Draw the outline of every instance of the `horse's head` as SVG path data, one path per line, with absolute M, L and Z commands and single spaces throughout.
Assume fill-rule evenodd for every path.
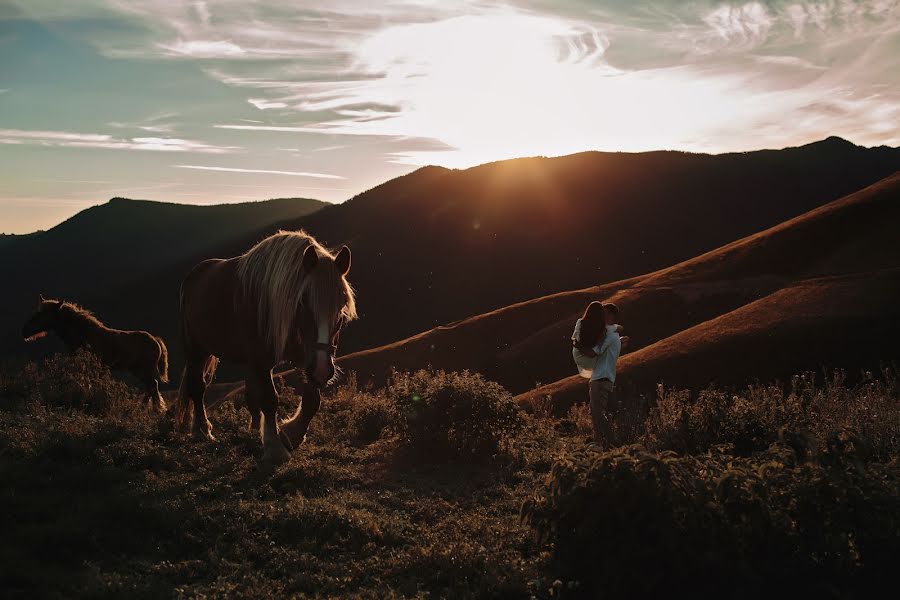
M 37 310 L 24 325 L 22 331 L 22 335 L 25 341 L 31 341 L 45 336 L 50 331 L 56 328 L 62 303 L 57 300 L 47 300 L 41 295 L 39 298 Z
M 335 375 L 334 357 L 341 328 L 346 322 L 356 317 L 354 291 L 346 279 L 351 263 L 351 252 L 345 245 L 336 255 L 320 255 L 314 246 L 310 244 L 304 253 L 301 267 L 308 281 L 298 309 L 299 335 L 303 351 L 302 367 L 310 381 L 320 387 L 326 386 Z

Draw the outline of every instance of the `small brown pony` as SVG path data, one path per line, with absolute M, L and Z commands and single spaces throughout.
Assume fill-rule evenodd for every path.
M 193 412 L 192 431 L 195 438 L 214 440 L 206 412 L 204 395 L 220 358 L 245 366 L 246 402 L 251 415 L 250 428 L 261 431 L 264 462 L 279 463 L 289 459 L 289 451 L 303 442 L 310 422 L 320 406 L 320 388 L 328 384 L 335 374 L 334 357 L 339 332 L 344 323 L 356 317 L 354 291 L 346 279 L 351 263 L 351 252 L 345 245 L 335 256 L 304 231 L 281 231 L 261 241 L 243 255 L 228 259 L 210 259 L 198 264 L 183 281 L 180 294 L 181 313 L 180 330 L 186 363 L 179 391 L 175 418 L 181 428 L 187 428 Z M 306 373 L 301 403 L 293 417 L 278 426 L 276 419 L 277 395 L 272 377 L 272 368 L 287 359 Z
M 44 299 L 41 294 L 37 310 L 23 327 L 22 335 L 27 342 L 43 337 L 52 331 L 58 335 L 71 352 L 86 346 L 105 364 L 111 369 L 127 370 L 136 376 L 145 387 L 149 405 L 160 413 L 165 410 L 165 402 L 159 392 L 159 382 L 168 382 L 168 352 L 163 340 L 145 331 L 125 331 L 106 327 L 89 311 L 73 303 L 52 299 Z

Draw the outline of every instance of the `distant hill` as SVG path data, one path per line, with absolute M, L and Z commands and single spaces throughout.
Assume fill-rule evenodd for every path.
M 115 326 L 147 328 L 160 334 L 174 346 L 178 287 L 183 276 L 197 261 L 211 256 L 232 257 L 277 228 L 304 228 L 330 247 L 348 243 L 354 251 L 351 281 L 358 290 L 361 319 L 350 326 L 342 338 L 341 351 L 347 353 L 400 340 L 421 331 L 545 295 L 634 277 L 693 257 L 782 222 L 859 189 L 900 169 L 900 150 L 892 148 L 862 148 L 836 137 L 796 148 L 716 155 L 677 152 L 619 153 L 588 152 L 557 158 L 529 158 L 492 163 L 460 171 L 429 166 L 385 183 L 342 203 L 306 215 L 282 220 L 182 255 L 168 266 L 137 279 L 95 278 L 79 298 Z M 550 381 L 542 370 L 519 369 L 530 381 Z M 537 321 L 523 324 L 524 331 L 536 336 Z M 506 345 L 503 339 L 483 338 L 483 345 Z M 179 352 L 173 348 L 173 366 L 178 369 Z M 84 282 L 83 270 L 74 278 Z
M 662 381 L 675 385 L 700 386 L 709 383 L 731 384 L 789 376 L 799 370 L 832 367 L 877 367 L 880 360 L 900 359 L 900 244 L 896 244 L 896 226 L 900 221 L 900 172 L 871 186 L 774 227 L 666 269 L 601 286 L 555 294 L 520 303 L 425 332 L 399 342 L 345 356 L 340 363 L 366 381 L 382 382 L 390 368 L 414 369 L 426 364 L 445 369 L 481 371 L 519 394 L 524 402 L 548 395 L 564 403 L 584 396 L 584 380 L 573 375 L 569 338 L 575 321 L 590 300 L 611 299 L 622 309 L 623 321 L 634 347 L 620 362 L 620 385 L 646 387 Z M 553 382 L 532 391 L 536 382 Z
M 776 224 L 868 185 L 900 169 L 900 150 L 886 147 L 862 148 L 835 137 L 797 148 L 716 155 L 675 152 L 619 153 L 588 152 L 556 158 L 529 158 L 490 163 L 462 171 L 428 166 L 305 217 L 280 221 L 259 234 L 282 228 L 304 228 L 328 245 L 350 244 L 354 254 L 351 280 L 358 290 L 361 315 L 341 339 L 343 353 L 378 346 L 447 323 L 543 295 L 636 276 L 687 259 Z M 169 338 L 174 334 L 175 314 L 173 301 L 179 282 L 197 258 L 191 256 L 173 268 L 120 288 L 100 287 L 91 302 L 122 322 L 133 322 L 131 314 Z M 217 247 L 210 256 L 235 256 L 260 238 L 252 234 Z M 135 314 L 134 306 L 154 306 Z
M 0 281 L 4 282 L 4 292 L 0 297 L 0 352 L 22 348 L 17 331 L 35 303 L 38 293 L 84 301 L 133 281 L 145 281 L 188 256 L 199 257 L 237 237 L 244 238 L 272 224 L 312 213 L 328 204 L 317 200 L 289 198 L 247 203 L 200 206 L 114 198 L 107 203 L 86 209 L 50 230 L 24 236 L 5 236 L 0 243 Z M 159 310 L 171 315 L 172 301 L 166 303 L 165 308 L 141 303 L 139 299 L 118 299 L 128 303 L 127 309 L 134 312 L 134 321 L 139 322 L 147 313 Z M 169 294 L 177 298 L 177 288 Z
M 549 395 L 564 403 L 583 397 L 584 379 L 560 376 L 572 373 L 568 339 L 575 320 L 590 299 L 613 299 L 623 310 L 623 320 L 636 349 L 620 361 L 620 385 L 646 387 L 660 381 L 675 385 L 698 386 L 712 382 L 728 384 L 787 376 L 803 369 L 877 367 L 879 361 L 900 358 L 896 341 L 900 335 L 900 245 L 895 243 L 896 223 L 900 222 L 900 172 L 876 184 L 788 222 L 696 258 L 645 276 L 524 302 L 419 335 L 401 342 L 344 357 L 342 365 L 360 372 L 362 379 L 383 377 L 386 364 L 402 369 L 425 363 L 452 369 L 467 368 L 482 371 L 522 394 L 522 402 Z M 528 391 L 539 381 L 553 383 Z

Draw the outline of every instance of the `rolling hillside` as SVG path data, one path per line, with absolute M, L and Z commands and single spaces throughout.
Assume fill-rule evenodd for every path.
M 18 330 L 35 303 L 38 293 L 86 301 L 102 291 L 108 292 L 130 281 L 145 281 L 156 273 L 189 256 L 200 257 L 236 237 L 244 237 L 274 223 L 314 212 L 327 203 L 315 200 L 290 198 L 225 205 L 199 206 L 114 198 L 108 202 L 85 210 L 50 230 L 25 236 L 6 236 L 0 247 L 0 281 L 4 281 L 4 293 L 0 298 L 0 351 L 22 350 Z M 135 311 L 138 323 L 142 316 L 159 308 L 140 302 L 138 297 L 123 300 Z M 171 298 L 164 306 L 171 311 Z M 177 299 L 177 289 L 171 293 Z
M 573 324 L 588 301 L 609 298 L 621 306 L 623 322 L 635 345 L 621 361 L 622 385 L 652 385 L 661 380 L 678 385 L 701 385 L 714 380 L 726 384 L 787 375 L 806 368 L 818 369 L 824 364 L 848 367 L 877 365 L 879 360 L 898 357 L 896 339 L 900 332 L 900 248 L 895 239 L 896 225 L 900 220 L 900 176 L 899 172 L 867 188 L 764 231 L 660 271 L 606 285 L 551 295 L 516 304 L 397 342 L 344 357 L 342 367 L 358 372 L 362 380 L 382 381 L 391 366 L 410 370 L 428 363 L 444 369 L 470 369 L 483 372 L 528 399 L 549 394 L 564 400 L 583 395 L 584 381 L 572 374 L 569 338 Z M 531 392 L 536 382 L 555 382 Z
M 41 267 L 29 271 L 33 284 L 13 286 L 26 292 L 18 313 L 29 311 L 39 284 L 47 293 L 73 295 L 116 327 L 149 329 L 163 336 L 172 348 L 173 369 L 179 369 L 179 354 L 175 338 L 178 287 L 185 273 L 199 260 L 212 256 L 234 256 L 276 228 L 305 228 L 329 246 L 348 243 L 354 251 L 352 282 L 359 292 L 361 316 L 342 337 L 343 353 L 383 345 L 441 325 L 556 292 L 635 277 L 693 257 L 796 216 L 874 182 L 900 168 L 900 149 L 859 147 L 835 137 L 797 148 L 717 155 L 675 152 L 623 153 L 588 152 L 564 157 L 516 159 L 456 171 L 430 166 L 385 183 L 350 200 L 304 216 L 281 218 L 259 228 L 244 227 L 238 234 L 165 256 L 166 265 L 138 276 L 129 267 L 137 258 L 121 261 L 122 248 L 153 255 L 189 233 L 216 227 L 178 226 L 176 217 L 169 218 L 168 237 L 137 244 L 133 235 L 117 241 L 112 234 L 73 237 L 107 242 L 103 252 L 94 251 L 78 260 L 66 258 L 65 273 Z M 518 392 L 558 378 L 560 371 L 552 359 L 516 367 L 517 345 L 508 339 L 484 337 L 481 343 L 509 353 L 509 359 L 490 363 L 500 378 L 513 380 Z M 643 343 L 653 342 L 668 320 L 662 311 L 649 318 L 644 310 L 631 331 Z M 708 310 L 697 309 L 670 333 L 720 314 L 718 305 Z M 519 326 L 539 343 L 542 327 L 553 325 L 538 317 Z M 17 261 L 25 255 L 14 250 L 0 253 Z M 753 297 L 738 293 L 733 308 Z M 661 302 L 662 310 L 677 311 L 677 306 Z M 225 367 L 221 379 L 236 376 Z M 92 245 L 73 247 L 84 254 Z M 661 298 L 672 293 L 660 288 Z M 129 220 L 118 216 L 112 224 Z
M 802 147 L 724 155 L 691 154 L 679 152 L 619 153 L 590 152 L 556 158 L 528 158 L 492 163 L 460 171 L 429 166 L 385 183 L 347 201 L 305 217 L 283 221 L 210 250 L 209 256 L 234 256 L 275 228 L 304 228 L 328 245 L 350 244 L 354 254 L 351 281 L 358 290 L 361 318 L 342 336 L 342 352 L 352 352 L 403 339 L 418 332 L 535 297 L 640 275 L 684 260 L 779 223 L 874 182 L 900 168 L 900 150 L 886 147 L 864 149 L 836 137 Z M 116 287 L 100 287 L 85 301 L 122 326 L 144 326 L 173 339 L 176 320 L 174 299 L 180 280 L 198 259 L 191 257 L 147 279 Z

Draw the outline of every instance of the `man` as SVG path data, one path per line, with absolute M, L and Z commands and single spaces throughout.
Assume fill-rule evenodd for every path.
M 589 392 L 594 438 L 595 442 L 609 441 L 611 433 L 608 420 L 610 399 L 614 390 L 617 360 L 623 348 L 628 345 L 629 340 L 628 336 L 619 337 L 622 329 L 617 323 L 619 311 L 615 304 L 606 302 L 603 306 L 607 331 L 601 343 L 593 348 L 597 355 L 596 363 L 591 374 Z

